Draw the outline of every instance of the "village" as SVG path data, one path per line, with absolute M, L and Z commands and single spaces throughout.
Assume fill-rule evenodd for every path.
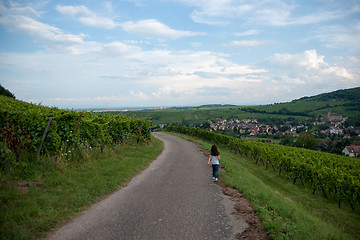
M 263 135 L 276 135 L 281 136 L 287 134 L 297 137 L 301 131 L 308 131 L 310 127 L 303 124 L 299 125 L 293 125 L 293 121 L 286 121 L 286 123 L 278 126 L 274 125 L 270 126 L 265 124 L 259 123 L 257 119 L 251 119 L 253 118 L 245 119 L 222 119 L 218 118 L 215 123 L 210 123 L 210 127 L 209 131 L 227 131 L 236 132 L 242 135 L 254 136 Z M 351 136 L 348 134 L 344 136 L 344 130 L 342 124 L 346 121 L 347 117 L 342 117 L 341 115 L 334 113 L 330 113 L 322 117 L 320 122 L 312 122 L 311 124 L 314 126 L 321 125 L 325 125 L 329 127 L 327 129 L 311 132 L 317 136 L 322 135 L 330 136 L 332 135 L 343 136 L 347 138 Z
M 289 135 L 295 138 L 299 136 L 301 132 L 309 132 L 319 139 L 318 142 L 319 147 L 317 148 L 323 150 L 329 148 L 329 145 L 339 145 L 342 143 L 348 143 L 350 146 L 344 146 L 341 152 L 346 155 L 353 156 L 360 156 L 360 146 L 354 145 L 359 142 L 360 136 L 360 127 L 349 126 L 347 128 L 343 125 L 348 118 L 336 113 L 331 113 L 329 110 L 328 114 L 324 115 L 317 121 L 311 122 L 306 125 L 302 124 L 296 125 L 291 121 L 287 121 L 283 124 L 279 125 L 270 125 L 261 123 L 256 119 L 252 118 L 240 119 L 216 119 L 216 122 L 210 122 L 210 128 L 207 128 L 208 131 L 226 131 L 231 132 L 235 135 L 239 135 L 245 137 L 249 136 L 249 137 L 253 136 L 274 139 L 279 139 L 285 135 Z M 262 142 L 272 142 L 268 139 Z

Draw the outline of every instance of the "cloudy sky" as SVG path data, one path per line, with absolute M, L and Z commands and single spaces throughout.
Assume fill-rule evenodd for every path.
M 89 1 L 75 0 L 71 1 L 49 0 L 0 0 L 0 84 L 10 90 L 19 100 L 64 108 L 74 108 L 176 106 L 184 106 L 217 103 L 243 105 L 266 104 L 289 101 L 305 96 L 309 96 L 332 91 L 360 86 L 360 0 L 256 0 L 135 0 Z

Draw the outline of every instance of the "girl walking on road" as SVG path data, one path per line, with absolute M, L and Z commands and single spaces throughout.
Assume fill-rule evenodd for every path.
M 211 148 L 211 152 L 208 161 L 208 165 L 209 165 L 211 161 L 212 167 L 213 179 L 214 181 L 218 181 L 218 172 L 219 166 L 220 154 L 218 150 L 216 145 L 213 145 Z

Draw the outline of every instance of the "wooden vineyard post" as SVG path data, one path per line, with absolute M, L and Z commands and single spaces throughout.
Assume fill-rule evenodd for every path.
M 73 130 L 73 134 L 75 134 L 78 128 L 80 121 L 82 117 L 83 113 L 80 113 L 80 114 L 75 125 Z M 70 146 L 69 142 L 66 147 L 66 152 L 68 152 Z
M 282 169 L 282 165 L 280 165 L 279 170 L 279 176 L 280 176 Z
M 95 138 L 97 133 L 97 130 L 95 130 L 95 131 L 92 138 L 91 144 L 94 145 Z
M 11 182 L 13 180 L 10 166 L 10 163 L 8 159 L 6 159 L 7 164 L 7 168 L 10 180 Z
M 111 130 L 113 123 L 114 120 L 112 120 L 109 127 L 108 132 L 108 134 L 110 134 L 110 130 Z
M 75 134 L 78 128 L 80 121 L 82 117 L 83 113 L 80 113 L 80 114 L 74 128 L 73 133 L 74 134 Z
M 42 138 L 41 143 L 38 149 L 37 153 L 36 158 L 39 158 L 41 150 L 42 147 L 47 134 L 51 123 L 52 122 L 52 118 L 50 117 L 48 121 L 47 125 L 44 131 Z
M 137 139 L 137 143 L 139 143 L 141 136 L 142 132 L 142 128 L 144 123 L 143 120 L 139 129 L 139 135 Z
M 112 120 L 109 127 L 107 134 L 110 134 L 111 129 L 113 124 L 113 120 Z M 102 146 L 101 147 L 101 153 L 103 153 L 103 149 L 104 149 L 106 143 L 104 142 Z
M 14 180 L 12 178 L 11 168 L 10 167 L 10 162 L 8 158 L 6 158 L 7 168 L 10 180 L 10 181 Z M 6 142 L 6 138 L 4 142 L 5 146 L 7 146 Z M 3 150 L 4 149 L 1 149 L 1 153 Z

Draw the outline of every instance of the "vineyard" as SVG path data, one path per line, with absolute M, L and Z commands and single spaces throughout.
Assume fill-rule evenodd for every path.
M 150 139 L 150 130 L 148 121 L 130 118 L 119 115 L 114 116 L 100 115 L 90 112 L 82 112 L 50 108 L 23 102 L 8 97 L 0 96 L 0 146 L 1 150 L 0 154 L 0 168 L 2 172 L 10 170 L 10 159 L 15 159 L 14 164 L 21 165 L 20 155 L 25 152 L 32 159 L 36 159 L 43 155 L 54 156 L 66 156 L 71 150 L 79 147 L 98 148 L 102 150 L 106 146 L 132 140 L 139 142 Z
M 165 130 L 189 135 L 210 141 L 215 144 L 229 148 L 242 156 L 252 158 L 259 166 L 263 166 L 271 171 L 275 171 L 279 175 L 284 176 L 295 184 L 300 181 L 302 185 L 306 184 L 312 188 L 312 194 L 319 190 L 326 198 L 335 198 L 340 209 L 342 202 L 348 202 L 353 209 L 360 204 L 360 160 L 348 157 L 298 148 L 248 141 L 202 130 L 198 128 L 191 128 L 170 126 Z

